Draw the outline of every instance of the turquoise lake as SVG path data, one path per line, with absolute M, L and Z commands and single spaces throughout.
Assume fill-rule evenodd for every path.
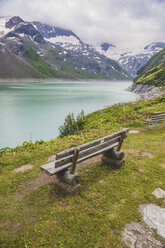
M 137 98 L 137 94 L 136 94 L 123 90 L 129 87 L 133 83 L 123 81 L 118 82 L 110 81 L 93 81 L 63 82 L 36 83 L 1 83 L 0 86 L 0 149 L 6 147 L 15 147 L 22 144 L 25 141 L 30 141 L 34 142 L 37 140 L 49 140 L 58 136 L 58 127 L 63 124 L 65 118 L 68 113 L 71 112 L 75 114 L 79 113 L 83 109 L 86 114 L 116 103 L 132 101 Z

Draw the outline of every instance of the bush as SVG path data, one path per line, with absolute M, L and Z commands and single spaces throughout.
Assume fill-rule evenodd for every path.
M 58 128 L 60 133 L 59 136 L 61 138 L 65 136 L 72 135 L 72 134 L 76 134 L 81 130 L 83 130 L 85 122 L 84 119 L 84 111 L 82 110 L 80 114 L 78 114 L 76 118 L 75 118 L 73 113 L 69 113 L 66 117 L 63 125 L 62 125 Z

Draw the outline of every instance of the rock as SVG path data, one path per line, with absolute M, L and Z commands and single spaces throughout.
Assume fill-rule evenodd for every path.
M 144 222 L 151 228 L 156 229 L 158 234 L 162 237 L 165 238 L 165 208 L 162 208 L 155 204 L 149 203 L 150 204 L 141 205 L 139 208 L 139 210 L 142 215 Z
M 5 27 L 10 29 L 17 25 L 21 23 L 25 23 L 24 22 L 19 16 L 15 16 L 11 18 L 6 22 Z
M 133 223 L 127 224 L 123 232 L 122 233 L 122 238 L 121 238 L 128 247 L 133 248 L 162 248 L 162 245 L 160 241 L 159 241 L 154 238 L 154 234 L 152 230 L 148 230 L 141 224 L 134 222 Z
M 126 224 L 124 231 L 122 232 L 122 236 L 121 238 L 128 247 L 133 248 L 164 248 L 163 244 L 154 237 L 154 230 L 152 229 L 156 229 L 158 234 L 163 238 L 165 238 L 165 208 L 162 208 L 155 204 L 150 203 L 148 204 L 142 205 L 138 208 L 142 216 L 144 221 L 148 226 L 148 228 L 144 227 L 144 224 L 133 222 L 129 224 Z M 158 191 L 158 190 L 162 192 L 161 188 L 156 190 Z
M 139 133 L 139 131 L 134 130 L 130 130 L 129 133 L 133 133 L 134 134 Z
M 158 199 L 163 198 L 165 197 L 165 190 L 160 189 L 162 188 L 157 188 L 156 190 L 151 193 Z
M 142 84 L 137 84 L 133 83 L 129 88 L 129 90 L 135 93 L 140 94 L 140 97 L 136 100 L 146 100 L 153 99 L 159 96 L 163 95 L 163 93 L 159 87 L 156 87 L 152 85 Z
M 144 156 L 148 156 L 150 158 L 154 157 L 154 155 L 148 152 L 142 152 L 141 155 Z
M 18 172 L 22 172 L 33 168 L 34 166 L 35 165 L 27 164 L 25 165 L 24 165 L 20 167 L 13 170 L 13 171 L 17 173 Z

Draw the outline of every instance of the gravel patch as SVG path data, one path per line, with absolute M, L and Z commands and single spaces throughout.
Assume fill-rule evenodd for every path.
M 31 164 L 27 164 L 25 165 L 20 166 L 22 167 L 16 168 L 12 171 L 16 172 L 16 173 L 25 171 L 33 168 L 35 166 Z

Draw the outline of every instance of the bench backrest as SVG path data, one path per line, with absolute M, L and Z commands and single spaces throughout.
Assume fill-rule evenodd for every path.
M 121 131 L 115 133 L 96 140 L 89 142 L 84 144 L 67 150 L 56 154 L 55 168 L 57 168 L 66 164 L 71 165 L 73 165 L 72 164 L 74 153 L 75 150 L 79 150 L 78 159 L 77 158 L 77 163 L 79 163 L 87 159 L 102 153 L 107 150 L 111 149 L 115 147 L 118 147 L 118 150 L 120 150 L 120 144 L 122 137 L 124 137 L 129 130 L 130 129 L 125 129 Z
M 153 113 L 151 118 L 152 118 L 153 123 L 154 121 L 158 121 L 165 120 L 165 112 L 156 112 L 158 113 Z

